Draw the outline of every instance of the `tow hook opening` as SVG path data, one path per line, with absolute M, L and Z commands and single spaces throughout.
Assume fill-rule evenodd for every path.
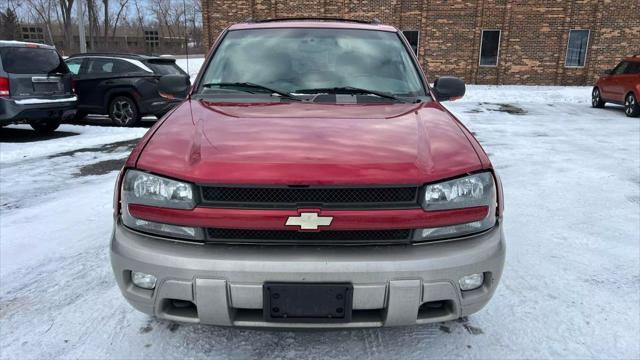
M 163 299 L 162 304 L 161 311 L 165 314 L 174 317 L 179 318 L 183 318 L 187 321 L 191 320 L 198 319 L 197 306 L 193 302 L 185 300 L 175 299 Z
M 451 300 L 441 300 L 437 301 L 431 301 L 421 304 L 418 310 L 418 320 L 423 319 L 429 319 L 449 316 L 454 313 L 455 309 L 455 303 Z

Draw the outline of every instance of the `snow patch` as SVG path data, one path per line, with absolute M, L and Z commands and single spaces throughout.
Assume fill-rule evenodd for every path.
M 506 200 L 504 229 L 507 240 L 507 255 L 505 271 L 493 300 L 480 312 L 469 317 L 438 324 L 400 328 L 303 332 L 239 329 L 194 325 L 181 325 L 154 319 L 136 311 L 122 298 L 109 265 L 109 244 L 112 227 L 112 197 L 116 171 L 104 175 L 76 176 L 83 166 L 124 158 L 130 147 L 125 142 L 142 136 L 147 129 L 65 125 L 60 130 L 74 132 L 78 136 L 28 143 L 0 143 L 0 206 L 0 219 L 0 358 L 316 358 L 351 359 L 355 353 L 367 358 L 637 358 L 640 354 L 640 205 L 640 121 L 626 117 L 620 108 L 591 109 L 589 87 L 468 86 L 467 96 L 460 101 L 444 103 L 479 139 L 502 178 Z M 91 324 L 100 324 L 96 332 Z

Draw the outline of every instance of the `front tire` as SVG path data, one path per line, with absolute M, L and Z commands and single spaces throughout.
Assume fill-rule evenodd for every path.
M 592 107 L 595 108 L 602 108 L 605 106 L 605 102 L 602 99 L 601 94 L 599 88 L 595 87 L 594 87 L 592 91 Z
M 136 103 L 132 99 L 126 96 L 116 96 L 109 104 L 109 115 L 115 126 L 129 127 L 134 126 L 141 119 Z
M 37 132 L 43 134 L 48 134 L 54 132 L 60 125 L 60 121 L 56 120 L 48 119 L 50 120 L 42 120 L 34 121 L 30 122 L 30 126 Z
M 625 114 L 629 117 L 636 117 L 640 115 L 640 104 L 638 104 L 638 101 L 633 93 L 631 93 L 626 96 L 625 101 Z

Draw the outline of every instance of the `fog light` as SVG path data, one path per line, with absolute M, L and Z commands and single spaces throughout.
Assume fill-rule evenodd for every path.
M 132 271 L 131 273 L 131 277 L 133 284 L 140 288 L 149 289 L 154 289 L 157 281 L 156 277 L 153 275 L 140 272 Z
M 459 279 L 459 283 L 461 290 L 465 291 L 470 290 L 472 290 L 478 288 L 482 285 L 484 281 L 484 277 L 483 273 L 475 273 L 477 274 L 473 274 L 465 276 Z

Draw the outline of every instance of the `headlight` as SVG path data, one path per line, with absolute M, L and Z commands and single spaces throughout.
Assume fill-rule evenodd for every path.
M 191 184 L 173 180 L 143 172 L 135 170 L 127 170 L 123 183 L 122 190 L 122 201 L 128 204 L 138 204 L 168 208 L 183 209 L 193 209 L 195 205 L 193 194 L 193 188 Z
M 418 229 L 415 233 L 414 240 L 431 240 L 462 236 L 484 231 L 494 226 L 496 219 L 496 195 L 495 182 L 493 176 L 490 172 L 484 172 L 456 179 L 428 185 L 425 188 L 424 197 L 422 206 L 426 211 L 448 210 L 488 206 L 488 215 L 483 219 L 465 223 L 433 228 Z
M 161 223 L 133 217 L 129 211 L 129 205 L 134 204 L 154 206 L 158 207 L 190 210 L 195 207 L 193 186 L 190 184 L 135 170 L 127 170 L 122 185 L 122 218 L 123 224 L 130 228 L 159 235 L 194 240 L 200 240 L 204 237 L 202 229 L 193 227 Z
M 452 209 L 482 206 L 488 206 L 495 202 L 495 187 L 492 174 L 488 172 L 484 172 L 452 180 L 434 184 L 430 184 L 426 186 L 423 207 L 427 210 L 437 210 Z

